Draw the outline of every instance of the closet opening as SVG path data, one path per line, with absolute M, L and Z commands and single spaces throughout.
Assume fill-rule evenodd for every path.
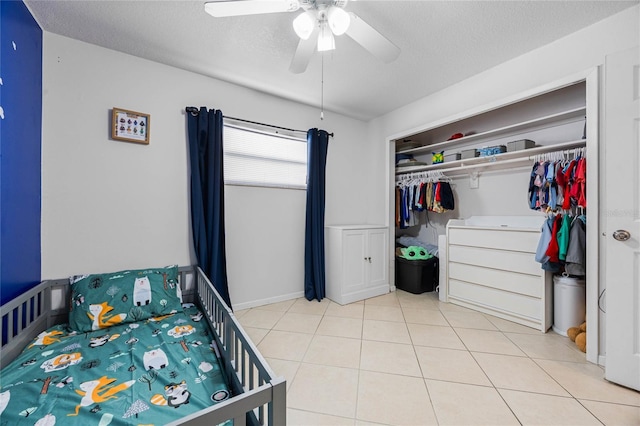
M 598 247 L 598 70 L 589 71 L 389 137 L 388 163 L 389 177 L 389 266 L 392 289 L 395 289 L 396 250 L 409 244 L 422 246 L 438 253 L 440 268 L 438 295 L 440 300 L 504 319 L 547 333 L 553 331 L 554 275 L 583 279 L 586 283 L 582 306 L 588 320 L 587 360 L 599 364 L 602 313 L 598 311 L 599 284 Z M 567 217 L 564 233 L 576 219 L 589 224 L 584 235 L 583 270 L 571 266 L 565 272 L 567 244 L 563 239 L 563 260 L 554 269 L 535 259 L 545 223 Z M 453 209 L 441 208 L 440 204 L 428 205 L 429 200 L 436 199 L 435 185 L 430 186 L 431 196 L 423 196 L 428 182 L 442 181 L 451 188 Z M 575 160 L 588 157 L 589 165 L 582 173 L 572 195 L 562 178 L 578 179 L 574 168 L 568 172 L 565 168 Z M 549 176 L 535 175 L 534 171 L 547 171 Z

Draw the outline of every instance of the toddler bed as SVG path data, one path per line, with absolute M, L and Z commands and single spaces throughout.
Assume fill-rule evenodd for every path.
M 2 348 L 0 352 L 0 425 L 23 424 L 50 425 L 93 424 L 102 426 L 124 424 L 235 424 L 286 425 L 286 384 L 283 378 L 275 376 L 204 273 L 197 267 L 168 267 L 75 277 L 70 280 L 47 280 L 1 307 Z

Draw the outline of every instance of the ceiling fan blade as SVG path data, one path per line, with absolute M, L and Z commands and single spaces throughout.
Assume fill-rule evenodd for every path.
M 289 71 L 293 73 L 298 74 L 305 72 L 309 62 L 316 49 L 318 33 L 318 29 L 317 26 L 306 40 L 300 39 L 294 56 L 289 67 Z
M 293 12 L 299 9 L 300 5 L 299 0 L 219 0 L 215 1 L 210 1 L 205 3 L 205 11 L 215 17 L 224 17 L 285 12 Z
M 389 63 L 395 60 L 400 55 L 400 49 L 385 37 L 355 14 L 350 12 L 351 21 L 346 33 L 350 37 L 366 49 L 385 63 Z

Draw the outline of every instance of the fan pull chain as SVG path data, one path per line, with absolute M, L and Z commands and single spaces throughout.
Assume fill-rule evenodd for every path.
M 323 52 L 321 55 L 321 110 L 320 119 L 323 120 L 324 118 L 324 57 L 325 53 Z

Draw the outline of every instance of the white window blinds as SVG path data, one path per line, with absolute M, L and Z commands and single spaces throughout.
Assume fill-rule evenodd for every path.
M 306 189 L 307 159 L 307 148 L 306 139 L 270 134 L 225 124 L 223 140 L 224 156 L 224 174 L 225 184 L 236 185 L 259 186 Z

